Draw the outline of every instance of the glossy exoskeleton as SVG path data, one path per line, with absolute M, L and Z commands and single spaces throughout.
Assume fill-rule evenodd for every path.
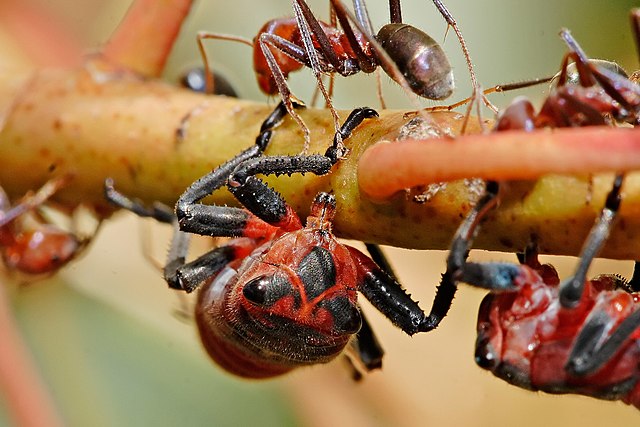
M 321 79 L 322 74 L 349 76 L 359 72 L 372 73 L 380 67 L 407 91 L 428 99 L 441 100 L 450 96 L 454 88 L 454 79 L 449 61 L 439 44 L 423 31 L 402 22 L 400 0 L 389 0 L 390 23 L 385 25 L 375 35 L 364 0 L 353 0 L 355 16 L 347 10 L 341 0 L 330 0 L 332 11 L 342 28 L 338 28 L 337 22 L 327 23 L 318 20 L 304 0 L 293 0 L 294 17 L 280 18 L 267 22 L 252 41 L 234 36 L 202 32 L 198 36 L 198 42 L 207 70 L 208 62 L 202 42 L 207 38 L 239 41 L 253 47 L 254 68 L 259 86 L 264 93 L 272 95 L 279 93 L 290 114 L 305 132 L 305 145 L 308 140 L 309 130 L 292 106 L 293 96 L 286 82 L 288 75 L 304 67 L 311 68 L 326 102 L 332 113 L 337 131 L 339 127 L 339 120 L 331 101 L 331 88 L 327 89 Z M 433 0 L 438 10 L 459 38 L 469 69 L 475 93 L 481 94 L 465 42 L 455 20 L 441 0 Z M 378 90 L 383 106 L 380 85 Z
M 282 102 L 263 125 L 254 145 L 193 183 L 177 201 L 175 218 L 170 212 L 144 207 L 116 191 L 109 181 L 106 185 L 106 196 L 113 203 L 143 216 L 150 216 L 164 222 L 177 222 L 180 229 L 175 236 L 164 273 L 170 287 L 188 292 L 200 288 L 196 309 L 196 319 L 202 343 L 214 361 L 231 373 L 248 378 L 266 378 L 282 374 L 301 366 L 329 362 L 349 346 L 366 370 L 380 367 L 383 353 L 358 306 L 357 293 L 361 293 L 392 322 L 410 335 L 424 330 L 425 314 L 393 278 L 357 249 L 340 243 L 332 233 L 332 221 L 336 207 L 334 195 L 320 192 L 316 197 L 305 225 L 281 196 L 254 175 L 259 174 L 328 173 L 341 155 L 337 137 L 324 155 L 264 156 L 263 152 L 272 136 L 272 130 L 287 114 Z M 210 236 L 227 236 L 233 239 L 192 261 L 185 262 L 188 233 Z M 225 185 L 245 208 L 200 204 L 203 198 Z M 362 108 L 353 111 L 340 130 L 342 138 L 347 138 L 362 121 L 377 115 L 374 110 Z
M 537 114 L 531 103 L 523 97 L 516 98 L 500 115 L 493 131 L 521 130 L 530 131 L 545 127 L 571 127 L 608 125 L 612 126 L 625 122 L 635 125 L 638 121 L 640 104 L 640 87 L 630 81 L 625 75 L 606 67 L 596 61 L 590 61 L 575 40 L 567 30 L 562 30 L 561 35 L 571 51 L 563 59 L 560 73 L 557 79 L 557 86 L 553 88 Z M 499 197 L 500 183 L 495 181 L 487 181 L 485 193 L 474 206 L 457 231 L 454 237 L 447 263 L 447 268 L 443 276 L 429 316 L 428 327 L 432 329 L 436 328 L 447 313 L 453 300 L 467 254 L 471 247 L 471 243 L 481 221 L 498 203 Z M 581 264 L 574 277 L 562 286 L 560 293 L 563 306 L 568 307 L 576 304 L 580 301 L 587 266 Z M 566 83 L 572 75 L 569 71 L 570 60 L 574 61 L 579 85 Z M 598 243 L 589 241 L 585 245 L 598 248 Z M 638 19 L 635 14 L 633 21 L 637 26 Z M 617 178 L 622 179 L 623 175 L 619 174 Z
M 203 67 L 195 67 L 189 69 L 182 73 L 179 79 L 180 85 L 195 92 L 207 93 L 206 82 L 206 77 L 207 73 Z M 237 98 L 238 96 L 236 89 L 231 84 L 222 74 L 214 71 L 212 74 L 214 91 L 213 94 Z
M 486 193 L 457 232 L 432 314 L 444 315 L 449 307 L 458 281 L 493 291 L 484 299 L 479 312 L 476 360 L 479 365 L 512 384 L 528 389 L 556 393 L 574 393 L 610 400 L 620 400 L 640 408 L 640 309 L 638 296 L 640 277 L 637 261 L 634 277 L 628 282 L 615 275 L 606 275 L 590 280 L 586 279 L 587 270 L 609 235 L 620 207 L 624 174 L 616 174 L 603 208 L 586 240 L 574 275 L 561 282 L 553 266 L 539 264 L 535 243 L 519 257 L 522 264 L 467 262 L 468 253 L 480 222 L 498 197 L 499 183 L 488 180 Z M 636 124 L 638 119 L 639 89 L 621 73 L 589 60 L 568 32 L 564 29 L 561 34 L 570 48 L 555 88 L 537 114 L 528 101 L 521 99 L 509 106 L 496 125 L 497 130 L 519 129 L 530 130 L 544 126 L 575 126 Z M 579 85 L 567 85 L 568 58 L 575 61 Z M 637 29 L 640 14 L 635 12 L 632 19 Z
M 640 409 L 640 269 L 637 262 L 633 279 L 627 281 L 616 275 L 602 275 L 590 280 L 581 279 L 582 289 L 579 300 L 569 307 L 562 305 L 561 287 L 578 276 L 561 283 L 553 266 L 540 264 L 534 247 L 521 257 L 522 265 L 503 263 L 467 263 L 462 270 L 461 281 L 493 290 L 484 299 L 479 310 L 475 356 L 477 364 L 510 383 L 526 389 L 558 394 L 563 393 L 580 394 L 607 400 L 621 400 Z M 583 251 L 577 271 L 587 268 L 594 255 L 605 240 L 619 207 L 621 179 L 617 177 L 600 216 Z
M 9 270 L 32 275 L 46 275 L 53 274 L 73 259 L 86 247 L 91 239 L 87 237 L 83 238 L 77 236 L 75 232 L 65 230 L 51 223 L 40 214 L 39 210 L 55 192 L 65 185 L 66 178 L 57 178 L 49 181 L 36 192 L 25 196 L 16 204 L 12 207 L 6 193 L 0 187 L 0 251 L 4 264 Z

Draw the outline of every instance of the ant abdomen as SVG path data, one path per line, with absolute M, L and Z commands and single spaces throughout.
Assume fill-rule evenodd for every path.
M 444 100 L 452 94 L 454 87 L 454 78 L 449 60 L 440 46 L 432 37 L 412 26 L 400 23 L 392 23 L 383 26 L 377 34 L 377 40 L 396 65 L 407 81 L 413 92 L 422 97 L 434 100 Z M 382 67 L 388 75 L 393 76 L 394 74 L 383 61 L 379 61 Z

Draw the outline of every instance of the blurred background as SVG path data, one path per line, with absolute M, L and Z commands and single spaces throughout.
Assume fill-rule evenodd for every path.
M 405 426 L 428 425 L 510 426 L 517 425 L 579 426 L 626 425 L 639 422 L 637 410 L 624 405 L 575 396 L 554 396 L 529 392 L 508 385 L 474 365 L 475 315 L 484 292 L 462 286 L 449 316 L 436 332 L 408 338 L 365 302 L 364 307 L 386 351 L 383 369 L 354 384 L 341 361 L 305 369 L 274 381 L 249 382 L 230 377 L 215 367 L 201 350 L 192 323 L 179 314 L 188 304 L 166 288 L 159 271 L 142 256 L 142 241 L 152 244 L 155 258 L 163 260 L 170 232 L 123 213 L 104 225 L 88 254 L 54 278 L 24 286 L 10 285 L 16 315 L 46 381 L 69 426 L 198 425 Z M 560 27 L 570 28 L 589 56 L 616 61 L 631 72 L 639 65 L 628 22 L 628 10 L 640 3 L 626 0 L 558 1 L 485 0 L 481 1 L 446 0 L 466 39 L 479 79 L 484 87 L 555 74 L 566 48 L 557 35 Z M 252 38 L 268 19 L 292 14 L 288 0 L 236 0 L 232 3 L 212 0 L 197 2 L 174 49 L 165 74 L 173 82 L 184 69 L 200 64 L 194 36 L 200 29 Z M 106 40 L 124 14 L 131 1 L 66 0 L 39 0 L 42 6 L 94 48 Z M 428 310 L 444 264 L 445 252 L 387 249 L 403 285 Z M 404 0 L 404 20 L 424 30 L 441 43 L 453 63 L 458 88 L 451 100 L 462 99 L 472 93 L 467 71 L 455 34 L 450 31 L 445 39 L 446 25 L 430 0 Z M 274 103 L 259 92 L 252 69 L 250 48 L 241 44 L 214 41 L 207 44 L 215 68 L 227 76 L 242 97 Z M 334 100 L 338 109 L 364 105 L 377 106 L 374 76 L 337 77 Z M 315 84 L 310 72 L 303 70 L 290 78 L 294 94 L 309 101 Z M 387 76 L 383 77 L 386 102 L 393 108 L 413 108 Z M 370 0 L 368 6 L 376 29 L 388 20 L 387 1 Z M 599 261 L 591 271 L 630 274 L 630 263 Z M 308 1 L 318 16 L 327 20 L 329 7 L 327 0 Z M 552 257 L 562 276 L 570 273 L 576 260 Z M 493 260 L 504 258 L 515 261 L 515 256 L 473 251 L 471 258 Z M 538 86 L 525 93 L 539 101 L 547 88 Z M 490 97 L 498 105 L 505 105 L 516 93 Z M 0 403 L 0 426 L 9 424 Z

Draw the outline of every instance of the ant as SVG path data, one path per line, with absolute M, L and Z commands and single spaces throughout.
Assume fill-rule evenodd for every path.
M 163 273 L 169 287 L 189 293 L 200 287 L 195 316 L 202 343 L 215 362 L 229 372 L 242 377 L 265 378 L 281 375 L 298 367 L 327 362 L 337 357 L 347 346 L 358 365 L 367 371 L 380 368 L 383 352 L 357 302 L 357 291 L 361 293 L 394 324 L 410 335 L 424 331 L 425 314 L 390 274 L 357 249 L 340 243 L 332 233 L 332 222 L 336 209 L 335 195 L 323 191 L 316 196 L 305 225 L 281 196 L 256 176 L 300 173 L 327 174 L 342 156 L 339 140 L 346 139 L 364 121 L 378 116 L 370 107 L 353 110 L 340 129 L 340 139 L 336 136 L 324 155 L 264 156 L 274 130 L 288 113 L 282 101 L 264 122 L 254 145 L 193 183 L 178 199 L 174 214 L 164 209 L 148 208 L 116 191 L 111 180 L 105 182 L 105 197 L 114 204 L 137 214 L 178 226 Z M 234 239 L 186 263 L 189 233 Z M 224 185 L 245 208 L 201 204 L 201 200 Z M 384 268 L 388 264 L 374 245 L 372 255 Z
M 11 206 L 7 194 L 0 187 L 0 253 L 7 268 L 11 271 L 16 271 L 30 275 L 49 275 L 54 273 L 71 261 L 88 245 L 90 238 L 80 238 L 73 232 L 65 231 L 52 224 L 41 214 L 37 210 L 56 192 L 66 184 L 68 177 L 51 179 L 37 191 L 24 197 L 18 204 Z
M 402 23 L 400 0 L 389 0 L 390 23 L 383 26 L 375 36 L 364 0 L 353 0 L 355 17 L 340 0 L 330 0 L 332 12 L 332 23 L 328 24 L 318 20 L 304 0 L 293 0 L 294 17 L 277 19 L 267 22 L 252 41 L 240 37 L 204 32 L 198 34 L 198 45 L 205 64 L 207 87 L 211 88 L 213 83 L 203 42 L 206 38 L 238 41 L 251 46 L 254 51 L 254 68 L 261 90 L 270 95 L 279 93 L 289 113 L 296 121 L 305 135 L 305 153 L 308 148 L 310 131 L 293 107 L 294 98 L 285 80 L 289 74 L 305 66 L 312 69 L 319 88 L 332 114 L 337 135 L 339 127 L 339 119 L 331 100 L 331 88 L 327 90 L 321 78 L 322 74 L 349 76 L 359 72 L 371 73 L 380 67 L 408 93 L 435 100 L 442 100 L 450 96 L 454 88 L 454 79 L 450 63 L 440 45 L 427 34 L 410 25 Z M 452 15 L 440 0 L 433 0 L 437 8 L 459 39 L 469 70 L 474 90 L 473 99 L 482 99 L 497 112 L 480 89 L 464 39 Z M 380 84 L 378 77 L 378 92 L 383 107 Z M 337 27 L 338 21 L 343 30 Z
M 561 69 L 557 82 L 538 113 L 527 99 L 522 97 L 516 98 L 499 117 L 493 131 L 521 130 L 530 131 L 545 127 L 573 127 L 607 125 L 613 126 L 622 123 L 637 124 L 640 117 L 640 88 L 622 75 L 589 59 L 567 29 L 563 29 L 560 34 L 570 50 L 563 59 Z M 464 220 L 456 232 L 451 247 L 446 269 L 437 292 L 428 321 L 428 329 L 435 329 L 446 315 L 452 303 L 464 266 L 465 261 L 480 222 L 499 202 L 500 182 L 490 180 L 485 182 L 485 192 Z M 574 277 L 560 288 L 560 300 L 563 307 L 568 308 L 576 305 L 581 301 L 588 263 L 581 264 Z M 579 85 L 568 84 L 570 59 L 574 61 Z M 606 238 L 606 235 L 591 235 L 584 247 L 598 248 L 601 243 L 593 240 Z M 639 26 L 640 12 L 636 11 L 632 16 L 634 25 Z M 619 174 L 615 177 L 621 180 L 624 174 Z M 590 257 L 586 255 L 585 260 L 590 261 Z

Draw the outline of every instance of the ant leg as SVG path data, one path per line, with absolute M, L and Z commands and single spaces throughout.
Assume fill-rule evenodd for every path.
M 462 53 L 467 64 L 467 68 L 469 69 L 469 74 L 471 78 L 471 83 L 474 89 L 476 96 L 481 93 L 480 86 L 477 79 L 475 70 L 473 68 L 473 63 L 471 60 L 471 55 L 467 47 L 467 43 L 462 35 L 462 32 L 458 26 L 458 24 L 447 8 L 441 0 L 433 0 L 433 3 L 449 26 L 455 32 L 462 49 Z M 483 94 L 482 99 L 486 106 L 497 112 L 496 108 Z
M 332 98 L 333 93 L 334 89 L 334 83 L 335 79 L 333 73 L 328 75 L 329 82 L 327 91 L 329 98 Z M 315 108 L 317 104 L 318 97 L 321 93 L 320 89 L 317 84 L 313 92 L 311 100 L 310 105 Z M 329 108 L 329 105 L 325 99 L 324 108 Z M 322 79 L 325 76 L 321 76 Z M 324 79 L 323 82 L 324 84 Z
M 463 36 L 454 18 L 441 0 L 432 0 L 434 4 L 447 23 L 455 32 L 461 46 L 469 72 L 473 88 L 472 98 L 480 100 L 496 114 L 499 110 L 490 102 L 482 91 L 481 87 L 477 80 L 471 59 L 470 54 Z M 478 116 L 482 124 L 480 109 L 480 106 L 478 102 Z
M 366 5 L 363 0 L 353 0 L 354 11 L 357 22 L 365 29 L 367 34 L 373 36 L 375 34 L 368 12 Z M 376 67 L 375 72 L 376 86 L 376 90 L 381 109 L 386 109 L 386 103 L 384 99 L 382 85 L 382 74 L 380 67 Z M 401 13 L 399 0 L 390 0 L 390 22 L 401 22 Z M 398 21 L 394 21 L 395 14 L 397 14 Z
M 401 7 L 400 0 L 389 0 L 390 23 L 402 23 Z
M 341 60 L 333 48 L 330 40 L 304 0 L 294 0 L 293 5 L 294 13 L 301 35 L 303 47 L 294 44 L 276 35 L 265 33 L 261 34 L 259 41 L 260 46 L 279 92 L 290 114 L 296 121 L 303 131 L 305 139 L 303 154 L 307 154 L 310 143 L 310 131 L 298 114 L 293 111 L 290 104 L 293 96 L 286 82 L 286 77 L 274 56 L 271 47 L 276 48 L 298 62 L 311 68 L 317 83 L 317 87 L 325 98 L 325 102 L 331 112 L 334 122 L 334 127 L 339 138 L 339 118 L 331 100 L 331 94 L 327 91 L 320 74 L 337 72 L 343 75 L 350 75 L 358 70 L 346 68 L 347 63 Z M 317 49 L 314 41 L 319 45 Z
M 382 109 L 386 109 L 386 104 L 384 100 L 382 88 L 382 77 L 381 72 L 374 59 L 363 51 L 357 38 L 349 22 L 350 17 L 340 0 L 332 0 L 331 3 L 351 47 L 355 54 L 359 69 L 367 73 L 375 72 L 376 86 L 377 95 Z M 356 26 L 368 41 L 375 39 L 373 28 L 368 13 L 367 7 L 363 0 L 353 0 L 355 18 Z M 403 76 L 404 84 L 403 88 L 407 91 L 408 85 Z M 388 57 L 385 52 L 377 54 L 382 57 Z M 393 69 L 398 73 L 397 67 L 394 62 Z
M 328 91 L 329 99 L 332 99 L 334 91 L 335 83 L 335 76 L 332 74 L 330 74 L 329 77 L 329 86 Z M 328 108 L 330 104 L 326 103 L 325 103 L 325 108 Z
M 382 74 L 380 70 L 376 69 L 375 73 L 376 83 L 376 88 L 377 94 L 380 104 L 380 108 L 382 109 L 386 109 L 386 104 L 383 96 L 382 83 Z
M 583 290 L 587 272 L 593 259 L 599 252 L 609 235 L 610 230 L 618 212 L 621 201 L 620 191 L 624 180 L 624 174 L 618 174 L 615 177 L 613 186 L 606 198 L 605 205 L 591 230 L 589 235 L 583 246 L 580 259 L 574 276 L 560 285 L 559 298 L 562 306 L 566 308 L 571 308 L 576 306 L 582 298 Z
M 493 93 L 499 93 L 531 87 L 551 81 L 556 76 L 551 76 L 549 77 L 539 78 L 521 82 L 496 85 L 483 91 L 483 95 L 487 95 Z M 467 104 L 475 98 L 472 96 L 450 105 L 430 107 L 423 110 L 430 112 L 450 111 L 456 108 Z
M 385 69 L 387 73 L 395 82 L 399 84 L 418 112 L 423 120 L 437 129 L 440 128 L 430 115 L 422 109 L 418 101 L 418 95 L 414 93 L 407 80 L 396 64 L 385 50 L 376 39 L 374 35 L 366 30 L 367 24 L 361 22 L 348 10 L 340 0 L 330 0 L 342 28 L 357 59 L 359 69 L 367 73 L 373 72 L 379 64 Z M 372 57 L 367 56 L 362 50 L 353 30 L 351 23 L 352 23 L 364 39 L 372 46 L 376 53 L 377 61 Z M 364 16 L 359 10 L 357 12 L 359 16 Z M 358 6 L 364 3 L 358 2 Z
M 637 51 L 638 57 L 640 57 L 640 9 L 635 8 L 630 11 L 630 18 L 632 30 L 634 38 Z
M 305 0 L 293 0 L 293 7 L 297 22 L 300 29 L 305 51 L 309 62 L 308 66 L 316 73 L 325 72 L 336 72 L 344 76 L 348 76 L 360 70 L 358 69 L 350 68 L 350 63 L 341 60 L 332 45 L 331 41 L 307 4 Z M 375 66 L 362 50 L 358 43 L 352 46 L 358 62 L 365 61 L 371 68 L 367 71 L 373 71 Z M 335 0 L 331 0 L 331 5 L 341 25 L 344 18 L 341 14 L 341 10 L 335 7 Z M 350 28 L 344 32 L 347 37 L 351 42 L 350 36 L 348 35 Z M 319 46 L 316 47 L 313 42 L 315 40 Z
M 619 304 L 608 299 L 598 301 L 590 313 L 573 345 L 571 353 L 565 366 L 565 370 L 571 375 L 580 376 L 587 376 L 595 373 L 614 357 L 617 352 L 621 349 L 631 336 L 635 332 L 640 328 L 640 310 L 637 309 L 629 314 L 625 319 L 621 321 L 612 333 L 611 329 L 618 319 L 612 317 L 611 304 Z
M 393 62 L 376 41 L 366 7 L 363 1 L 354 0 L 354 7 L 357 18 L 352 15 L 340 0 L 330 0 L 333 9 L 354 54 L 357 62 L 357 69 L 352 72 L 362 71 L 366 73 L 370 73 L 379 67 L 374 56 L 365 54 L 350 22 L 353 22 L 360 33 L 374 48 L 377 54 L 382 56 Z M 383 50 L 382 54 L 377 50 Z
M 358 70 L 356 69 L 352 70 L 347 67 L 347 62 L 340 60 L 329 39 L 310 9 L 304 0 L 293 0 L 293 7 L 294 13 L 300 32 L 302 41 L 313 73 L 317 81 L 317 85 L 324 97 L 327 105 L 332 115 L 338 142 L 341 146 L 339 117 L 332 103 L 330 94 L 327 91 L 321 78 L 321 74 L 323 70 L 318 52 L 314 44 L 314 39 L 318 44 L 324 60 L 330 64 L 334 70 L 342 75 L 349 75 Z M 360 50 L 356 49 L 356 56 L 360 55 L 367 56 Z
M 447 261 L 447 267 L 438 287 L 431 311 L 426 321 L 426 330 L 435 329 L 446 315 L 449 310 L 457 289 L 457 281 L 469 279 L 464 277 L 466 266 L 466 261 L 480 221 L 485 217 L 489 210 L 493 209 L 498 204 L 499 183 L 495 181 L 486 181 L 485 193 L 472 209 L 455 233 Z
M 225 40 L 239 42 L 247 45 L 253 48 L 253 43 L 251 40 L 238 36 L 200 31 L 196 37 L 199 50 L 204 65 L 205 87 L 205 93 L 212 94 L 215 92 L 215 87 L 214 74 L 211 69 L 209 59 L 204 46 L 204 40 L 208 39 Z
M 367 34 L 371 35 L 375 34 L 372 23 L 369 16 L 368 10 L 364 1 L 365 0 L 353 0 L 353 6 L 356 19 L 367 32 Z M 389 1 L 393 2 L 394 0 Z
M 280 38 L 277 36 L 272 36 L 267 33 L 263 33 L 259 39 L 259 44 L 277 87 L 283 102 L 289 114 L 296 122 L 302 130 L 304 137 L 304 142 L 303 153 L 307 153 L 310 145 L 310 130 L 299 115 L 294 109 L 294 104 L 303 105 L 302 101 L 293 95 L 286 82 L 286 78 L 283 73 L 274 56 L 269 47 L 270 45 L 279 48 L 271 39 Z
M 636 120 L 629 123 L 637 125 L 638 98 L 640 97 L 640 89 L 637 84 L 615 71 L 597 65 L 590 61 L 587 65 L 590 71 L 599 85 L 603 88 L 604 92 L 616 101 L 626 110 L 629 117 Z

